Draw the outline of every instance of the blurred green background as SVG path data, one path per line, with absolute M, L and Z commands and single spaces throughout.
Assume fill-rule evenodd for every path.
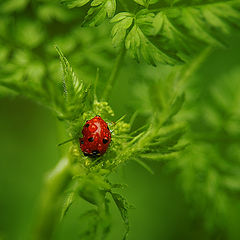
M 60 5 L 57 1 L 48 1 L 8 0 L 0 3 L 0 61 L 1 69 L 0 78 L 15 77 L 22 79 L 28 77 L 35 81 L 41 78 L 62 78 L 59 71 L 60 65 L 55 53 L 54 44 L 58 44 L 69 59 L 80 78 L 89 81 L 95 77 L 97 67 L 100 68 L 100 81 L 97 94 L 101 96 L 105 79 L 109 74 L 115 54 L 115 50 L 111 45 L 109 26 L 105 25 L 91 29 L 81 29 L 80 24 L 83 17 L 82 10 L 69 10 Z M 0 111 L 0 240 L 22 240 L 29 239 L 33 226 L 44 176 L 57 162 L 61 154 L 60 148 L 56 145 L 66 139 L 61 133 L 63 128 L 49 110 L 14 94 L 10 97 L 5 98 L 5 90 L 1 87 Z M 151 175 L 134 162 L 130 162 L 112 176 L 115 182 L 124 182 L 129 186 L 123 193 L 136 208 L 130 211 L 131 228 L 129 236 L 129 240 L 188 239 L 240 239 L 239 223 L 240 219 L 240 209 L 239 194 L 234 195 L 234 201 L 228 202 L 227 214 L 224 219 L 216 210 L 216 216 L 212 216 L 212 211 L 219 199 L 213 197 L 214 201 L 208 200 L 201 211 L 201 193 L 198 197 L 199 188 L 192 184 L 192 194 L 196 193 L 197 198 L 191 199 L 191 195 L 186 197 L 189 192 L 183 186 L 185 181 L 189 181 L 180 167 L 173 163 L 173 165 L 152 163 L 155 175 Z M 189 83 L 186 89 L 186 101 L 181 117 L 190 122 L 190 131 L 215 132 L 220 133 L 215 124 L 220 118 L 206 107 L 211 105 L 211 90 L 216 91 L 225 99 L 221 91 L 228 93 L 227 100 L 229 108 L 234 109 L 233 115 L 239 113 L 239 107 L 237 98 L 240 88 L 240 33 L 236 31 L 232 35 L 227 49 L 214 50 L 194 75 L 189 79 Z M 140 68 L 138 63 L 126 57 L 126 61 L 119 75 L 118 80 L 112 92 L 110 102 L 116 114 L 115 119 L 127 113 L 127 119 L 137 110 L 144 112 L 150 111 L 146 105 L 147 100 L 145 96 L 149 86 L 159 79 L 163 80 L 172 68 L 163 66 L 153 67 L 142 64 Z M 78 200 L 71 208 L 63 222 L 58 225 L 53 238 L 57 240 L 77 239 L 81 228 L 85 223 L 80 218 L 81 214 L 90 206 L 82 200 Z M 218 153 L 227 161 L 232 157 L 239 165 L 239 137 L 232 145 L 229 139 L 225 138 L 220 148 L 229 149 L 230 154 Z M 108 239 L 119 239 L 124 227 L 116 207 L 112 205 L 112 230 Z M 140 114 L 135 125 L 141 125 L 146 115 Z M 233 129 L 237 136 L 240 131 L 240 124 L 235 124 Z M 215 142 L 210 142 L 208 147 L 216 153 Z M 210 119 L 204 118 L 198 122 L 195 117 L 199 114 Z M 207 121 L 214 122 L 210 128 Z M 222 125 L 227 117 L 224 115 Z M 236 166 L 237 176 L 240 174 Z M 210 171 L 207 164 L 206 172 Z M 225 192 L 226 196 L 233 193 Z M 216 218 L 220 223 L 216 223 Z

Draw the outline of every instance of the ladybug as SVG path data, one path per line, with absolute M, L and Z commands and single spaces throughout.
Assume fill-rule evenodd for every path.
M 86 123 L 84 126 L 82 131 L 83 137 L 79 139 L 80 143 L 80 147 L 84 155 L 90 157 L 95 158 L 103 155 L 107 150 L 111 141 L 111 133 L 107 124 L 98 114 L 97 116 L 96 116 L 90 120 L 86 121 Z

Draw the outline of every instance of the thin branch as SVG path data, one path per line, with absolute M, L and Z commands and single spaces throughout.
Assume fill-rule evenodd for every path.
M 103 100 L 108 100 L 110 95 L 111 89 L 112 91 L 113 86 L 115 83 L 118 76 L 119 71 L 121 67 L 123 59 L 124 59 L 125 51 L 125 46 L 123 46 L 119 52 L 118 56 L 117 57 L 111 73 L 109 78 L 106 84 L 106 87 L 104 91 L 102 97 L 103 95 Z
M 68 185 L 71 179 L 70 164 L 68 158 L 63 158 L 52 171 L 51 171 L 46 180 L 44 189 L 42 193 L 42 197 L 41 199 L 39 212 L 37 220 L 37 225 L 34 234 L 32 238 L 34 240 L 47 240 L 51 239 L 52 234 L 55 228 L 55 226 L 60 216 L 60 211 L 63 198 L 62 194 Z

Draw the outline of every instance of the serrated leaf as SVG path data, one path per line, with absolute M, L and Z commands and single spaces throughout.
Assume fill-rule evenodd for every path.
M 112 42 L 115 47 L 122 46 L 120 45 L 124 42 L 127 32 L 128 28 L 129 29 L 133 22 L 133 15 L 129 13 L 125 12 L 123 12 L 118 14 L 110 21 L 113 23 L 117 23 L 113 26 L 112 30 L 111 35 L 112 33 Z
M 68 61 L 64 55 L 63 54 L 61 50 L 56 46 L 56 49 L 59 55 L 62 66 L 63 74 L 63 81 L 64 93 L 67 100 L 70 101 L 71 98 L 74 94 L 74 81 L 78 81 Z
M 56 49 L 59 55 L 61 62 L 64 75 L 63 77 L 63 81 L 64 91 L 65 95 L 69 102 L 70 100 L 71 102 L 71 98 L 73 98 L 80 93 L 83 89 L 83 82 L 78 79 L 73 71 L 73 70 L 71 66 L 66 58 L 58 47 L 56 47 Z
M 155 14 L 144 11 L 140 11 L 135 17 L 129 13 L 119 14 L 115 16 L 112 21 L 116 23 L 112 31 L 112 37 L 114 46 L 116 47 L 121 45 L 124 40 L 125 42 L 125 46 L 128 51 L 130 55 L 138 61 L 144 60 L 148 63 L 154 65 L 158 63 L 164 63 L 172 65 L 182 61 L 173 53 L 165 51 L 160 46 L 156 45 L 156 42 L 151 38 L 146 35 L 153 32 L 152 23 Z
M 92 26 L 97 26 L 103 22 L 106 18 L 111 18 L 114 16 L 116 9 L 116 0 L 93 0 L 91 4 L 91 8 L 90 8 L 86 17 L 83 23 L 83 26 L 89 26 L 94 27 Z
M 240 0 L 214 1 L 199 0 L 199 1 L 188 4 L 183 1 L 170 1 L 158 10 L 153 8 L 141 10 L 133 17 L 134 21 L 125 18 L 131 17 L 118 14 L 118 20 L 112 22 L 117 22 L 113 28 L 112 34 L 114 46 L 121 45 L 125 38 L 125 45 L 131 56 L 139 61 L 143 60 L 152 65 L 159 63 L 163 63 L 173 65 L 188 61 L 194 56 L 201 51 L 206 44 L 217 46 L 224 46 L 226 35 L 229 35 L 233 27 L 240 27 Z M 135 2 L 145 7 L 149 5 L 149 2 L 145 0 L 136 0 Z M 128 22 L 120 24 L 121 21 Z
M 93 89 L 91 85 L 88 87 L 84 87 L 83 81 L 79 81 L 79 80 L 76 76 L 71 66 L 66 58 L 58 47 L 56 47 L 56 49 L 59 55 L 62 66 L 63 74 L 63 94 L 65 98 L 64 100 L 65 106 L 63 116 L 60 116 L 61 119 L 67 119 L 73 121 L 79 117 L 79 115 L 83 113 L 85 109 L 92 106 L 93 102 L 94 95 L 93 93 Z
M 120 13 L 119 13 L 113 17 L 110 21 L 111 23 L 115 23 L 120 21 L 128 17 L 134 17 L 134 15 L 128 12 L 122 12 Z
M 128 213 L 129 205 L 128 203 L 124 197 L 117 193 L 112 193 L 111 191 L 111 194 L 115 203 L 117 206 L 120 212 L 122 218 L 124 222 L 126 227 L 126 231 L 124 235 L 124 240 L 126 239 L 129 231 L 129 220 Z
M 125 44 L 126 48 L 129 52 L 132 57 L 139 61 L 143 58 L 147 63 L 155 66 L 158 63 L 163 63 L 167 64 L 172 65 L 176 64 L 179 60 L 176 56 L 168 54 L 162 51 L 162 49 L 158 47 L 152 42 L 150 38 L 147 37 L 137 25 L 136 26 L 135 24 L 129 33 L 126 38 Z
M 226 41 L 225 42 L 226 35 L 228 35 L 233 27 L 239 26 L 240 14 L 239 10 L 240 6 L 239 0 L 231 1 L 211 1 L 201 0 L 195 4 L 191 2 L 188 6 L 182 1 L 179 2 L 177 6 L 172 7 L 162 8 L 156 16 L 156 18 L 153 23 L 155 30 L 155 35 L 158 29 L 158 36 L 162 43 L 167 43 L 168 46 L 178 52 L 178 56 L 184 61 L 188 61 L 189 57 L 199 52 L 206 43 L 215 46 L 224 46 Z

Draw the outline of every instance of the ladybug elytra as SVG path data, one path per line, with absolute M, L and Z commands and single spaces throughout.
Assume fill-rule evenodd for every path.
M 84 126 L 82 131 L 83 137 L 79 139 L 80 143 L 80 147 L 85 156 L 92 157 L 98 157 L 102 155 L 106 152 L 111 141 L 111 133 L 106 122 L 99 116 L 98 115 L 96 116 L 90 120 L 86 121 L 86 123 Z

